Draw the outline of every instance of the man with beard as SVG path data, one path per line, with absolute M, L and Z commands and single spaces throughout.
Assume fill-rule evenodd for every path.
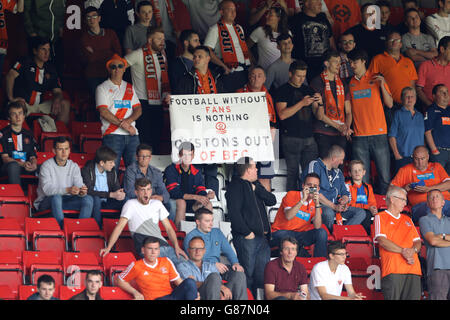
M 183 45 L 183 53 L 172 61 L 170 66 L 169 73 L 170 83 L 172 88 L 176 89 L 178 81 L 188 73 L 192 68 L 194 63 L 193 60 L 193 55 L 195 48 L 199 46 L 200 44 L 199 36 L 197 32 L 191 29 L 187 29 L 182 31 L 179 38 L 180 43 Z

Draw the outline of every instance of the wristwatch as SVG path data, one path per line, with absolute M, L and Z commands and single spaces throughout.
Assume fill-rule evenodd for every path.
M 442 238 L 444 240 L 446 240 L 446 237 L 445 239 L 446 235 L 447 234 L 443 233 Z

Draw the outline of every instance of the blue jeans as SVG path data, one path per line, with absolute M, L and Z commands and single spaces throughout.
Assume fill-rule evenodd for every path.
M 123 155 L 125 167 L 128 167 L 131 163 L 135 161 L 136 157 L 136 150 L 139 143 L 139 136 L 137 135 L 133 136 L 127 135 L 110 134 L 103 137 L 103 145 L 110 147 L 113 151 L 117 153 L 117 157 L 115 161 L 115 166 L 117 173 L 120 165 L 120 161 Z
M 80 210 L 79 219 L 88 218 L 92 216 L 93 205 L 94 201 L 92 197 L 89 195 L 82 197 L 70 195 L 55 195 L 51 196 L 48 196 L 43 199 L 39 206 L 39 210 L 42 211 L 50 209 L 53 216 L 57 221 L 63 229 L 63 225 L 64 215 L 63 210 Z
M 263 288 L 264 284 L 264 270 L 266 265 L 270 260 L 270 248 L 267 240 L 265 236 L 257 236 L 253 239 L 245 239 L 241 234 L 233 234 L 233 243 L 235 247 L 238 259 L 243 268 L 244 268 L 247 281 L 247 285 L 250 289 L 255 298 L 257 293 L 257 288 Z
M 189 278 L 187 278 L 179 285 L 173 290 L 171 294 L 158 298 L 154 299 L 157 300 L 195 300 L 197 297 L 197 292 L 198 294 L 196 283 L 193 279 Z
M 417 204 L 411 208 L 412 218 L 413 222 L 416 223 L 418 222 L 420 218 L 430 213 L 429 207 L 428 207 L 426 202 L 422 202 Z M 443 214 L 450 217 L 450 201 L 446 200 L 443 208 L 442 211 Z
M 346 219 L 345 225 L 355 225 L 360 224 L 364 221 L 366 217 L 366 213 L 364 209 L 353 207 L 349 207 L 346 211 L 341 213 L 342 217 Z M 336 213 L 333 209 L 327 206 L 322 205 L 322 222 L 327 228 L 332 233 L 334 220 Z
M 112 198 L 108 198 L 106 202 L 101 200 L 103 198 L 101 198 L 97 196 L 93 196 L 93 217 L 96 221 L 101 229 L 102 229 L 102 216 L 101 209 L 114 209 L 119 210 L 119 214 L 120 216 L 120 211 L 125 203 L 125 200 L 121 201 Z
M 390 183 L 390 155 L 387 135 L 383 134 L 384 135 L 379 135 L 359 137 L 352 137 L 352 158 L 363 161 L 366 172 L 363 180 L 366 184 L 370 184 L 370 159 L 374 160 L 378 175 L 378 193 L 385 195 Z
M 299 250 L 301 246 L 309 246 L 314 244 L 314 257 L 327 257 L 327 242 L 328 236 L 326 231 L 322 228 L 318 229 L 313 229 L 308 231 L 300 232 L 293 231 L 289 230 L 278 230 L 272 234 L 272 239 L 273 245 L 277 245 L 281 249 L 281 241 L 288 237 L 292 237 L 296 239 L 299 245 Z

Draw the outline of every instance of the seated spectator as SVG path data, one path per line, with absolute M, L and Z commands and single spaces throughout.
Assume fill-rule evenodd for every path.
M 432 190 L 427 193 L 427 205 L 430 212 L 419 220 L 420 229 L 422 236 L 425 241 L 427 258 L 427 284 L 430 300 L 448 300 L 450 289 L 450 284 L 448 276 L 450 269 L 450 240 L 448 234 L 450 234 L 450 217 L 443 215 L 442 211 L 445 204 L 445 200 L 442 194 L 439 190 Z
M 289 68 L 291 64 L 295 61 L 292 57 L 293 45 L 292 41 L 292 37 L 289 33 L 280 34 L 277 38 L 277 47 L 280 51 L 280 58 L 272 63 L 266 70 L 266 77 L 265 86 L 271 93 L 275 93 L 278 88 L 289 81 Z
M 122 231 L 127 224 L 133 238 L 135 249 L 137 254 L 143 254 L 139 248 L 142 247 L 144 239 L 150 236 L 159 240 L 160 244 L 158 247 L 158 256 L 170 258 L 175 264 L 181 262 L 180 254 L 184 258 L 188 259 L 185 253 L 179 246 L 175 232 L 171 224 L 167 218 L 169 214 L 168 212 L 159 200 L 151 199 L 152 193 L 152 186 L 150 181 L 146 178 L 136 179 L 135 186 L 136 199 L 131 199 L 126 202 L 122 210 L 120 219 L 110 236 L 107 247 L 100 251 L 100 257 L 109 253 L 118 239 Z M 174 247 L 170 246 L 166 240 L 162 235 L 159 225 L 160 221 L 165 230 L 167 235 Z
M 435 85 L 440 84 L 445 84 L 446 88 L 450 88 L 450 36 L 445 36 L 439 41 L 438 48 L 439 55 L 435 58 L 431 60 L 428 60 L 422 63 L 418 71 L 418 80 L 416 84 L 417 94 L 423 105 L 427 107 L 431 105 L 433 101 L 433 96 L 432 91 Z
M 425 139 L 431 151 L 431 155 L 433 162 L 438 162 L 444 167 L 449 175 L 450 172 L 450 120 L 449 98 L 448 88 L 443 84 L 437 84 L 433 89 L 433 103 L 427 110 L 425 118 Z
M 406 18 L 406 12 L 410 9 L 414 9 L 418 11 L 419 17 L 421 21 L 424 21 L 425 19 L 424 13 L 421 11 L 417 0 L 402 0 L 403 14 L 403 19 L 401 23 L 400 23 L 395 27 L 398 32 L 402 35 L 406 34 L 407 33 L 409 28 L 408 29 Z M 421 24 L 420 28 L 420 32 L 424 34 L 429 34 L 429 33 L 425 25 L 426 24 Z
M 100 289 L 103 284 L 102 278 L 103 278 L 102 272 L 98 270 L 89 270 L 86 274 L 85 283 L 86 287 L 83 291 L 76 295 L 70 298 L 69 300 L 103 300 L 100 294 Z
M 189 241 L 187 250 L 189 253 L 190 260 L 180 263 L 177 268 L 182 278 L 187 279 L 189 278 L 195 280 L 200 296 L 201 300 L 247 300 L 247 288 L 245 278 L 245 274 L 241 271 L 242 277 L 231 279 L 224 284 L 215 263 L 204 259 L 205 251 L 206 251 L 205 242 L 201 236 L 195 236 Z
M 344 32 L 341 36 L 338 44 L 340 56 L 340 63 L 339 76 L 345 83 L 349 82 L 354 73 L 350 66 L 350 62 L 347 55 L 350 52 L 355 48 L 356 44 L 353 34 L 349 32 Z
M 422 145 L 416 147 L 413 152 L 413 163 L 408 164 L 401 168 L 391 182 L 392 185 L 404 188 L 407 192 L 409 204 L 411 205 L 412 219 L 415 223 L 423 216 L 427 214 L 426 199 L 426 193 L 432 189 L 437 189 L 442 192 L 446 201 L 443 211 L 445 215 L 450 216 L 450 179 L 445 170 L 439 163 L 429 162 L 429 156 L 428 149 Z
M 360 293 L 356 293 L 352 284 L 351 271 L 345 263 L 347 256 L 345 244 L 339 241 L 333 241 L 328 246 L 328 253 L 327 260 L 317 263 L 312 270 L 310 276 L 309 291 L 310 289 L 311 300 L 361 300 L 367 298 Z M 347 296 L 341 296 L 343 285 L 347 293 Z
M 26 111 L 26 107 L 18 102 L 12 102 L 7 107 L 8 111 L 7 112 L 10 125 L 0 130 L 0 152 L 2 165 L 1 169 L 2 175 L 8 175 L 8 184 L 21 184 L 21 179 L 20 175 L 25 174 L 27 175 L 34 174 L 37 169 L 37 160 L 36 151 L 38 146 L 32 133 L 22 127 L 25 120 Z
M 142 115 L 142 110 L 140 102 L 132 85 L 123 80 L 123 76 L 128 62 L 123 58 L 115 54 L 105 65 L 110 75 L 108 80 L 99 85 L 96 90 L 96 107 L 100 114 L 102 125 L 103 144 L 111 148 L 117 155 L 115 162 L 116 171 L 118 172 L 122 156 L 126 167 L 134 161 L 134 156 L 136 148 L 139 143 L 139 137 L 135 122 Z
M 334 144 L 330 149 L 326 157 L 313 160 L 309 165 L 307 171 L 303 172 L 303 182 L 307 174 L 316 173 L 320 178 L 319 200 L 322 208 L 322 223 L 332 232 L 334 220 L 336 216 L 336 223 L 342 223 L 337 213 L 346 219 L 345 225 L 352 225 L 361 224 L 364 220 L 366 216 L 365 212 L 362 208 L 349 207 L 350 199 L 350 193 L 345 184 L 345 180 L 342 172 L 338 167 L 343 164 L 345 153 L 344 149 Z
M 295 190 L 299 190 L 298 181 L 300 163 L 302 172 L 306 170 L 308 163 L 318 156 L 318 151 L 316 142 L 313 136 L 313 113 L 317 111 L 319 104 L 322 104 L 322 97 L 310 87 L 304 83 L 307 76 L 308 67 L 302 60 L 292 62 L 289 68 L 289 81 L 280 87 L 276 92 L 275 98 L 277 114 L 280 120 L 280 136 L 287 167 L 287 178 L 286 187 L 287 191 Z
M 125 191 L 127 200 L 136 198 L 135 189 L 135 181 L 141 178 L 146 178 L 152 182 L 152 194 L 151 199 L 159 200 L 168 208 L 170 196 L 164 184 L 162 172 L 157 168 L 151 165 L 150 164 L 152 157 L 152 147 L 145 144 L 139 144 L 136 150 L 136 161 L 129 165 L 126 169 L 124 177 L 124 191 Z
M 275 143 L 276 125 L 277 120 L 272 97 L 264 85 L 266 78 L 264 70 L 261 66 L 252 66 L 249 70 L 249 76 L 248 83 L 244 87 L 239 89 L 237 92 L 265 92 L 268 110 L 270 130 L 271 132 L 272 142 Z M 257 166 L 258 166 L 258 178 L 261 184 L 265 187 L 267 191 L 271 192 L 271 180 L 275 175 L 274 167 L 274 162 L 267 161 L 269 162 L 259 162 Z
M 54 157 L 45 161 L 41 166 L 39 172 L 39 181 L 37 191 L 37 197 L 34 203 L 35 208 L 40 211 L 51 210 L 51 214 L 57 220 L 62 230 L 63 226 L 64 214 L 63 210 L 80 210 L 79 219 L 90 218 L 92 214 L 93 206 L 93 197 L 87 194 L 88 190 L 87 186 L 84 184 L 78 164 L 69 159 L 70 151 L 70 143 L 67 137 L 62 136 L 55 139 L 52 151 L 55 155 Z
M 401 93 L 404 88 L 409 86 L 414 87 L 418 77 L 412 60 L 406 57 L 401 54 L 402 42 L 400 34 L 396 31 L 391 31 L 386 38 L 386 52 L 376 55 L 372 60 L 369 69 L 369 71 L 375 74 L 381 73 L 385 79 L 388 86 L 391 91 L 394 102 L 400 105 L 402 102 L 401 97 Z
M 395 161 L 395 172 L 405 165 L 412 162 L 411 156 L 415 147 L 424 144 L 424 134 L 425 130 L 424 123 L 424 118 L 422 114 L 415 109 L 416 97 L 416 92 L 414 87 L 405 87 L 402 91 L 402 98 L 403 105 L 401 109 L 397 110 L 394 114 L 390 129 L 388 134 L 389 142 Z
M 280 57 L 280 52 L 277 48 L 276 39 L 280 34 L 289 33 L 287 16 L 283 8 L 272 7 L 268 12 L 266 19 L 266 24 L 257 28 L 252 32 L 247 40 L 247 46 L 250 50 L 255 45 L 257 45 L 258 60 L 257 64 L 261 66 L 265 70 L 275 61 Z
M 267 263 L 264 273 L 264 286 L 266 299 L 271 300 L 305 300 L 309 299 L 308 283 L 309 283 L 308 275 L 304 266 L 296 260 L 299 245 L 296 239 L 292 237 L 286 237 L 281 241 L 280 248 L 280 257 L 277 258 Z
M 362 224 L 368 234 L 371 234 L 371 218 L 378 213 L 377 204 L 374 192 L 372 186 L 363 182 L 363 178 L 366 174 L 366 170 L 363 162 L 359 160 L 352 160 L 349 164 L 349 169 L 350 181 L 347 181 L 347 185 L 351 195 L 350 197 L 351 199 L 349 206 L 364 209 L 366 213 L 366 217 Z
M 224 70 L 224 81 L 227 92 L 234 92 L 245 84 L 248 77 L 247 70 L 251 63 L 251 53 L 247 46 L 243 28 L 239 25 L 235 23 L 236 13 L 236 6 L 232 0 L 224 0 L 220 2 L 219 9 L 221 16 L 220 20 L 209 28 L 208 33 L 205 38 L 204 45 L 210 48 L 211 54 L 211 62 Z
M 203 180 L 202 174 L 192 163 L 194 156 L 194 145 L 189 142 L 183 142 L 179 148 L 179 156 L 180 162 L 171 164 L 165 169 L 164 174 L 165 183 L 171 199 L 171 208 L 176 210 L 174 220 L 178 229 L 180 226 L 180 221 L 185 220 L 185 216 L 186 212 L 194 212 L 201 207 L 205 207 L 211 211 L 213 210 L 210 200 L 216 196 L 213 190 L 207 192 Z M 173 216 L 173 212 L 170 214 Z
M 270 18 L 269 17 L 271 9 L 283 10 L 287 16 L 293 16 L 295 12 L 295 4 L 293 0 L 250 0 L 250 10 L 248 23 L 250 27 L 264 26 Z
M 421 277 L 422 273 L 418 255 L 421 247 L 421 241 L 420 236 L 410 217 L 401 213 L 407 201 L 405 188 L 391 186 L 386 195 L 387 210 L 379 213 L 375 217 L 374 223 L 375 229 L 374 242 L 378 242 L 381 261 L 381 288 L 385 300 L 420 300 L 421 296 Z
M 194 64 L 193 59 L 194 49 L 200 45 L 199 36 L 197 32 L 191 29 L 186 29 L 188 30 L 184 30 L 180 33 L 179 42 L 181 43 L 183 50 L 182 54 L 174 59 L 170 64 L 169 69 L 169 74 L 171 89 L 176 90 L 178 86 L 178 82 L 187 74 L 190 72 Z
M 90 93 L 95 97 L 96 87 L 106 80 L 108 76 L 107 70 L 105 68 L 105 61 L 106 61 L 115 54 L 121 55 L 122 51 L 121 45 L 114 31 L 110 29 L 105 29 L 100 27 L 101 17 L 97 8 L 91 6 L 85 10 L 85 14 L 87 29 L 83 33 L 81 37 L 81 58 L 84 65 L 84 73 Z
M 144 239 L 141 250 L 142 259 L 131 263 L 128 267 L 118 278 L 118 287 L 132 295 L 137 300 L 197 300 L 198 294 L 196 284 L 194 280 L 190 278 L 182 280 L 173 263 L 170 258 L 160 256 L 160 239 L 149 236 Z M 130 284 L 131 281 L 136 281 L 137 289 Z
M 97 222 L 101 230 L 102 228 L 102 214 L 101 209 L 110 209 L 121 210 L 125 202 L 125 192 L 121 187 L 118 175 L 114 168 L 117 155 L 113 150 L 106 146 L 102 146 L 96 150 L 95 159 L 87 162 L 81 170 L 83 180 L 88 190 L 88 195 L 92 196 L 94 201 L 93 208 L 93 217 Z
M 401 50 L 405 56 L 409 57 L 414 63 L 417 71 L 422 62 L 435 58 L 438 54 L 435 42 L 432 36 L 422 33 L 420 28 L 421 22 L 420 16 L 418 10 L 413 8 L 407 10 L 404 15 L 405 15 L 405 21 L 408 28 L 408 32 L 402 35 L 402 42 L 403 46 Z
M 321 95 L 322 99 L 315 113 L 316 119 L 313 125 L 314 136 L 317 143 L 319 156 L 324 158 L 332 145 L 338 145 L 345 149 L 347 142 L 353 132 L 351 128 L 352 120 L 351 100 L 349 88 L 345 83 L 343 83 L 339 76 L 341 62 L 340 55 L 337 51 L 331 51 L 327 53 L 324 63 L 325 65 L 325 70 L 311 81 L 311 87 Z
M 282 241 L 287 237 L 295 238 L 299 246 L 296 251 L 300 251 L 305 246 L 309 246 L 314 245 L 314 257 L 326 257 L 327 232 L 322 228 L 322 212 L 319 198 L 320 184 L 320 177 L 315 173 L 309 173 L 304 179 L 302 191 L 290 191 L 285 195 L 279 208 L 272 226 L 272 246 L 282 247 Z
M 59 300 L 59 299 L 53 296 L 55 292 L 55 281 L 53 277 L 47 274 L 43 274 L 38 278 L 37 283 L 37 292 L 31 295 L 27 300 Z
M 447 0 L 436 0 L 438 10 L 437 12 L 426 17 L 425 23 L 427 28 L 428 33 L 432 35 L 437 43 L 445 36 L 450 36 L 450 2 Z
M 136 10 L 136 14 L 138 21 L 131 25 L 126 28 L 123 41 L 124 54 L 127 55 L 133 51 L 141 48 L 147 44 L 147 29 L 151 26 L 151 22 L 153 17 L 153 6 L 151 2 L 146 0 L 144 0 L 137 3 Z
M 123 44 L 124 36 L 126 28 L 130 25 L 134 25 L 134 12 L 132 2 L 128 0 L 103 0 L 99 8 L 99 12 L 102 17 L 102 20 L 100 26 L 103 28 L 111 29 L 115 31 L 118 37 L 121 44 Z
M 27 108 L 27 116 L 31 113 L 43 113 L 55 116 L 57 120 L 61 121 L 68 125 L 70 110 L 70 102 L 64 98 L 59 79 L 54 65 L 49 61 L 50 53 L 50 45 L 49 40 L 38 37 L 33 37 L 31 49 L 33 56 L 19 59 L 8 72 L 6 76 L 5 88 L 6 94 L 10 102 L 18 102 L 24 104 Z M 44 95 L 50 91 L 52 94 L 52 99 L 46 101 Z

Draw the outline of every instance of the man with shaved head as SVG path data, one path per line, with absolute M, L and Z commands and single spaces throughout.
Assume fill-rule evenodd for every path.
M 413 152 L 413 162 L 402 167 L 391 182 L 392 185 L 398 186 L 404 188 L 407 192 L 409 204 L 412 206 L 412 216 L 414 223 L 418 222 L 419 218 L 427 214 L 427 192 L 433 189 L 441 191 L 446 201 L 443 210 L 444 215 L 450 216 L 450 179 L 444 168 L 438 162 L 430 162 L 428 149 L 424 146 L 417 146 Z

